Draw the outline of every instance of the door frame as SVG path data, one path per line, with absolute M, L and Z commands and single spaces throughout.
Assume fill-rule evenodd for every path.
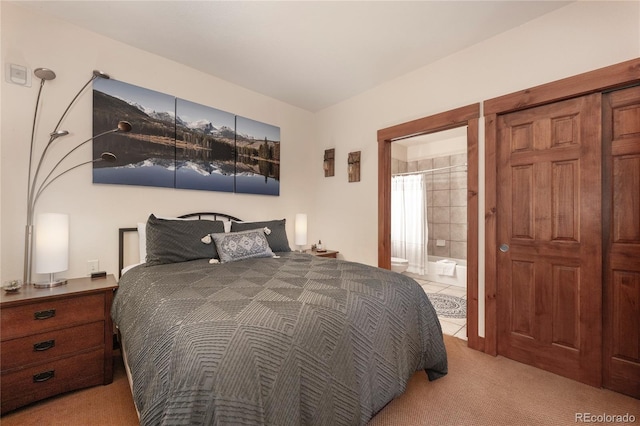
M 497 116 L 503 114 L 597 92 L 611 90 L 640 83 L 640 57 L 631 60 L 531 88 L 483 101 L 485 124 L 485 326 L 484 351 L 497 356 L 497 305 L 496 301 L 497 257 L 497 174 Z
M 391 268 L 391 142 L 409 138 L 467 126 L 467 287 L 467 328 L 468 346 L 483 351 L 483 341 L 478 335 L 478 132 L 478 125 L 480 114 L 480 104 L 477 103 L 381 129 L 377 131 L 378 151 L 378 266 L 387 269 Z

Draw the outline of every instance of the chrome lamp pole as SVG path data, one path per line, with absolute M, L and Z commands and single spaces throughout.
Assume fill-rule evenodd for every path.
M 49 171 L 45 178 L 40 181 L 39 177 L 43 163 L 54 141 L 59 138 L 70 134 L 65 130 L 59 130 L 60 125 L 74 103 L 90 83 L 97 78 L 110 79 L 109 75 L 100 71 L 94 70 L 91 78 L 78 92 L 71 101 L 60 118 L 54 130 L 49 135 L 49 140 L 39 157 L 35 172 L 31 171 L 34 161 L 34 142 L 39 103 L 43 87 L 46 81 L 55 79 L 56 75 L 53 71 L 45 68 L 36 68 L 34 73 L 41 81 L 37 97 L 33 121 L 30 146 L 27 188 L 27 213 L 25 235 L 24 270 L 23 281 L 25 285 L 32 284 L 31 274 L 32 270 L 33 236 L 33 229 L 35 206 L 42 192 L 63 175 L 81 166 L 102 161 L 114 162 L 118 159 L 112 152 L 103 152 L 99 158 L 80 163 L 55 174 L 65 159 L 73 152 L 90 141 L 109 134 L 131 131 L 132 127 L 128 121 L 119 121 L 117 127 L 94 136 L 78 144 L 61 157 Z

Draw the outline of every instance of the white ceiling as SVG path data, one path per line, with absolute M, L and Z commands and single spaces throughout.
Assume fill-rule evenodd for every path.
M 58 17 L 78 26 L 178 62 L 257 92 L 313 112 L 320 110 L 470 46 L 570 3 L 551 1 L 17 1 L 19 5 Z

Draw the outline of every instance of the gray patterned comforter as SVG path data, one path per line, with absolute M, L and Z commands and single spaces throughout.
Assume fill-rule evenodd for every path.
M 420 286 L 408 277 L 366 265 L 296 253 L 282 253 L 280 258 L 264 258 L 212 265 L 205 260 L 154 266 L 138 266 L 123 275 L 113 304 L 112 315 L 125 344 L 133 381 L 133 394 L 142 425 L 193 424 L 204 425 L 222 424 L 308 425 L 363 425 L 390 401 L 404 391 L 408 380 L 415 371 L 424 369 L 432 380 L 447 374 L 447 360 L 440 325 L 434 310 Z

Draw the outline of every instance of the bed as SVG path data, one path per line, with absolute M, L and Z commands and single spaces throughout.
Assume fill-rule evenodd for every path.
M 283 221 L 243 223 L 231 220 L 232 230 L 216 223 L 215 232 L 203 233 L 210 226 L 200 213 L 193 222 L 165 219 L 160 224 L 175 226 L 159 237 L 155 231 L 150 233 L 151 216 L 146 226 L 147 262 L 130 268 L 122 275 L 112 307 L 112 316 L 119 332 L 141 425 L 197 424 L 202 425 L 364 425 L 390 401 L 404 392 L 407 382 L 414 372 L 424 370 L 431 381 L 447 374 L 447 359 L 440 325 L 434 309 L 420 286 L 410 278 L 390 271 L 348 261 L 318 257 L 288 250 Z M 251 237 L 263 245 L 265 239 L 271 254 L 228 260 L 224 242 Z M 152 254 L 159 244 L 171 253 L 167 262 L 155 263 Z M 201 252 L 194 257 L 182 244 L 189 233 L 195 234 L 186 244 Z M 137 231 L 140 227 L 121 229 L 121 261 L 123 232 Z M 212 214 L 214 218 L 229 222 L 227 215 Z M 216 256 L 207 256 L 217 247 Z

